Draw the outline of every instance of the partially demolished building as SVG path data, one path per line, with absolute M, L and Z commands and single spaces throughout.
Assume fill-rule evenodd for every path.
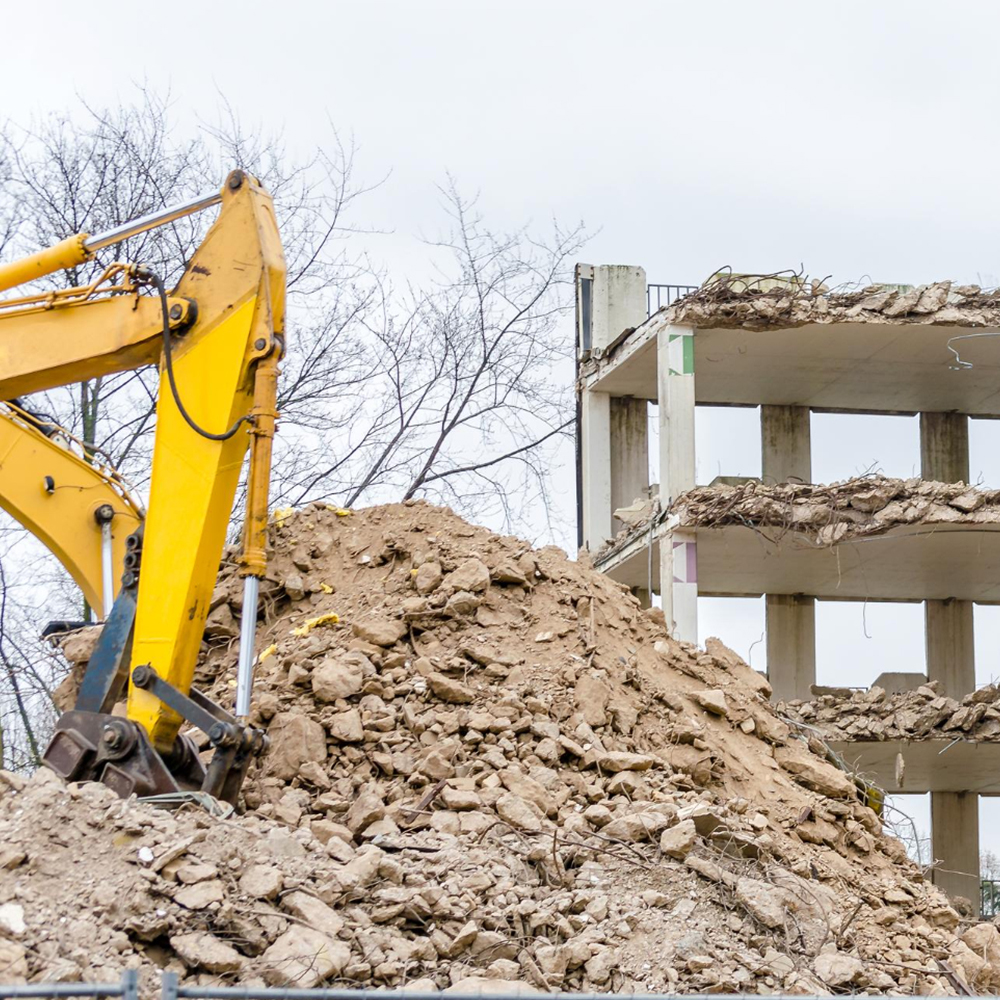
M 577 272 L 578 382 L 578 484 L 580 543 L 591 551 L 596 565 L 647 601 L 656 592 L 678 638 L 697 640 L 697 596 L 765 596 L 768 674 L 777 699 L 809 702 L 816 682 L 815 601 L 848 600 L 924 602 L 927 673 L 892 678 L 893 687 L 913 690 L 930 681 L 927 715 L 942 716 L 924 731 L 857 727 L 836 733 L 839 753 L 891 791 L 931 792 L 935 881 L 953 895 L 978 898 L 978 794 L 1000 794 L 1000 742 L 976 740 L 975 726 L 937 732 L 975 689 L 973 605 L 1000 603 L 1000 493 L 969 488 L 969 417 L 1000 417 L 1000 344 L 991 335 L 1000 331 L 1000 295 L 945 282 L 919 287 L 876 285 L 842 294 L 797 277 L 719 275 L 655 312 L 648 309 L 648 287 L 641 267 L 579 266 Z M 812 484 L 810 412 L 920 415 L 921 478 L 903 481 L 866 477 L 830 486 Z M 695 483 L 695 407 L 700 405 L 760 407 L 762 479 Z M 658 403 L 659 485 L 649 483 L 648 402 Z

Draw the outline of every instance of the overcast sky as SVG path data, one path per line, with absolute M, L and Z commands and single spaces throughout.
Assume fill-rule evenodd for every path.
M 467 191 L 478 191 L 489 222 L 502 229 L 556 217 L 568 225 L 583 220 L 595 233 L 584 255 L 589 262 L 642 264 L 651 282 L 697 283 L 723 264 L 754 273 L 798 266 L 836 283 L 866 279 L 916 283 L 946 278 L 996 284 L 1000 270 L 996 189 L 1000 6 L 988 2 L 772 3 L 564 2 L 304 2 L 227 4 L 176 0 L 167 8 L 139 7 L 127 16 L 51 1 L 41 5 L 9 5 L 4 14 L 5 53 L 0 68 L 4 112 L 19 122 L 73 104 L 76 94 L 95 104 L 112 103 L 138 80 L 174 92 L 174 116 L 184 125 L 215 118 L 221 92 L 249 124 L 283 128 L 290 152 L 306 152 L 331 122 L 357 139 L 361 178 L 389 177 L 363 207 L 365 221 L 387 231 L 377 249 L 398 277 L 422 275 L 427 257 L 417 238 L 442 222 L 436 186 L 450 171 Z M 820 678 L 823 683 L 867 683 L 884 668 L 922 668 L 921 608 L 915 605 L 822 605 L 818 620 Z M 861 431 L 814 417 L 814 478 L 828 480 L 875 468 L 905 476 L 918 471 L 917 425 L 906 418 L 870 418 Z M 752 474 L 758 433 L 753 410 L 699 417 L 699 482 L 721 472 Z M 763 667 L 761 603 L 702 602 L 703 633 L 720 635 Z M 973 435 L 973 478 L 1000 485 L 1000 426 L 977 422 Z M 997 609 L 977 609 L 980 679 L 999 674 Z

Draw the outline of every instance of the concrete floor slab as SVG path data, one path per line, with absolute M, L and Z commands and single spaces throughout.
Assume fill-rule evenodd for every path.
M 1000 742 L 957 742 L 936 739 L 909 742 L 896 740 L 881 742 L 829 741 L 831 748 L 843 758 L 848 765 L 889 793 L 957 792 L 968 791 L 991 795 L 1000 795 Z M 902 784 L 897 783 L 897 758 L 901 753 L 904 763 Z
M 858 600 L 944 600 L 953 598 L 981 603 L 1000 603 L 1000 525 L 938 525 L 907 525 L 896 527 L 884 534 L 843 542 L 832 548 L 818 547 L 806 536 L 774 529 L 753 529 L 737 525 L 696 529 L 698 590 L 700 596 L 758 596 L 762 594 L 805 594 L 827 599 Z M 596 567 L 625 584 L 659 592 L 659 548 L 662 525 L 652 536 L 646 531 L 611 555 L 598 562 Z
M 697 329 L 694 335 L 696 403 L 706 405 L 746 405 L 773 404 L 877 412 L 955 411 L 982 416 L 1000 415 L 1000 337 L 980 336 L 953 344 L 973 367 L 954 372 L 950 367 L 955 359 L 947 347 L 950 338 L 972 332 L 980 335 L 999 331 L 916 324 L 843 323 L 759 331 L 736 329 Z M 657 400 L 655 337 L 663 322 L 657 316 L 631 333 L 610 359 L 598 362 L 596 371 L 586 376 L 587 387 L 601 392 Z

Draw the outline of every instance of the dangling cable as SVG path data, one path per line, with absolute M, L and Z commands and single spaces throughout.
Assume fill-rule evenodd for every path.
M 204 438 L 215 441 L 226 441 L 233 437 L 244 422 L 252 422 L 252 418 L 248 415 L 241 416 L 228 431 L 220 434 L 211 433 L 200 427 L 188 413 L 181 400 L 176 383 L 173 369 L 172 346 L 167 295 L 162 279 L 148 268 L 141 268 L 137 277 L 154 285 L 160 298 L 163 321 L 163 342 L 164 362 L 172 397 L 179 412 L 187 424 L 197 433 Z

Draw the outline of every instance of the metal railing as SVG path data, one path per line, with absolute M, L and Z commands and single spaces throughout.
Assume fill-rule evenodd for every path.
M 122 1000 L 139 1000 L 139 974 L 137 970 L 129 969 L 123 972 L 119 983 L 36 983 L 20 985 L 8 985 L 0 982 L 0 1000 L 7 998 L 74 998 L 122 998 Z
M 669 306 L 682 297 L 697 290 L 699 286 L 670 284 L 647 284 L 647 316 L 650 316 L 664 306 Z

